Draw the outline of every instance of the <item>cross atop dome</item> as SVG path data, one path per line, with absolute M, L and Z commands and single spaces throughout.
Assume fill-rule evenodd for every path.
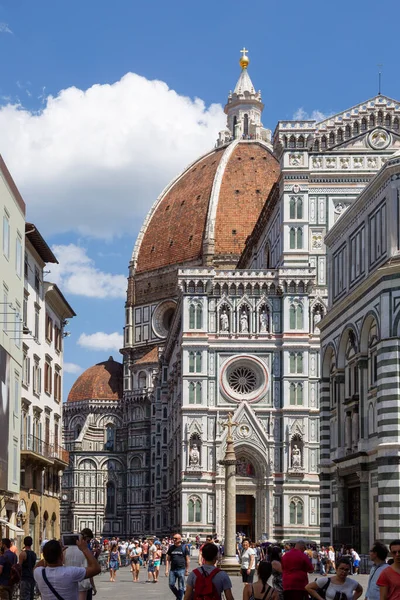
M 261 121 L 261 116 L 264 106 L 262 102 L 260 91 L 256 92 L 248 72 L 248 67 L 250 60 L 248 56 L 248 50 L 244 47 L 240 51 L 241 55 L 239 62 L 242 70 L 233 92 L 229 92 L 228 101 L 224 109 L 227 116 L 227 129 L 221 132 L 217 143 L 218 147 L 234 139 L 253 140 L 262 140 L 270 145 L 271 132 L 263 128 Z

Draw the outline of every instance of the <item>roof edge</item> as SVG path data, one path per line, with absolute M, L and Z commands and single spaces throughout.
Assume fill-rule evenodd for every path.
M 0 155 L 0 170 L 4 176 L 5 180 L 11 191 L 14 197 L 24 216 L 25 216 L 26 212 L 26 205 L 12 177 L 1 154 Z

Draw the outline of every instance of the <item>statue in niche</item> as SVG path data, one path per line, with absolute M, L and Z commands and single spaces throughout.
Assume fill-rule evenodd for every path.
M 247 333 L 249 332 L 249 328 L 248 317 L 246 311 L 243 309 L 240 316 L 240 331 L 243 333 Z
M 264 333 L 268 332 L 268 330 L 269 320 L 268 313 L 264 308 L 260 315 L 260 333 Z
M 221 331 L 225 332 L 228 331 L 229 331 L 229 318 L 227 313 L 226 310 L 223 310 L 221 314 L 220 319 Z
M 193 443 L 193 445 L 190 450 L 189 455 L 189 462 L 190 466 L 198 466 L 200 461 L 200 455 L 198 447 L 196 443 Z
M 322 317 L 320 310 L 318 310 L 314 313 L 313 320 L 314 330 L 319 330 L 319 322 L 321 321 Z
M 295 468 L 301 467 L 301 452 L 297 445 L 298 444 L 295 444 L 292 449 L 292 467 Z

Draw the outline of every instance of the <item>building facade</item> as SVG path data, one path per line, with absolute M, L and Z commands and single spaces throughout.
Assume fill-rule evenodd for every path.
M 328 293 L 325 236 L 400 145 L 399 132 L 400 105 L 381 95 L 318 123 L 314 121 L 280 121 L 273 134 L 261 124 L 263 105 L 260 92 L 256 92 L 248 73 L 248 58 L 243 56 L 239 80 L 226 105 L 227 128 L 221 132 L 215 148 L 188 167 L 162 193 L 150 211 L 139 234 L 130 263 L 124 330 L 122 424 L 119 429 L 125 454 L 120 463 L 126 489 L 125 517 L 121 526 L 127 535 L 180 529 L 185 533 L 223 533 L 223 474 L 219 464 L 224 452 L 225 437 L 220 424 L 231 411 L 236 422 L 235 445 L 238 456 L 237 528 L 254 537 L 282 540 L 301 535 L 318 540 L 320 523 L 319 484 L 320 444 L 319 430 L 320 324 L 326 313 Z
M 364 553 L 377 538 L 387 543 L 398 536 L 400 522 L 398 513 L 400 488 L 399 459 L 400 333 L 399 329 L 400 317 L 400 156 L 397 152 L 384 166 L 326 238 L 329 278 L 329 310 L 321 325 L 322 362 L 321 407 L 321 507 L 322 513 L 321 534 L 324 541 L 352 543 Z
M 23 363 L 21 382 L 21 487 L 18 507 L 17 524 L 34 540 L 34 548 L 38 553 L 42 540 L 58 538 L 60 533 L 60 485 L 62 474 L 69 461 L 68 453 L 62 446 L 62 379 L 64 332 L 67 320 L 76 315 L 57 286 L 45 280 L 45 265 L 57 263 L 57 259 L 34 224 L 26 223 L 26 243 L 24 261 L 23 337 L 22 343 Z
M 18 529 L 17 522 L 20 463 L 20 402 L 22 374 L 22 320 L 24 283 L 23 274 L 23 256 L 25 244 L 25 204 L 2 158 L 0 156 L 0 206 L 2 222 L 0 248 L 0 276 L 2 285 L 0 303 L 0 432 L 0 521 L 2 534 L 14 537 Z

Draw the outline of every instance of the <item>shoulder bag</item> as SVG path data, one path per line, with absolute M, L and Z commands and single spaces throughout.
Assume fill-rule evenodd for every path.
M 57 599 L 58 600 L 64 600 L 62 596 L 57 592 L 53 586 L 49 581 L 46 574 L 45 569 L 43 567 L 42 574 L 43 579 L 50 590 Z

